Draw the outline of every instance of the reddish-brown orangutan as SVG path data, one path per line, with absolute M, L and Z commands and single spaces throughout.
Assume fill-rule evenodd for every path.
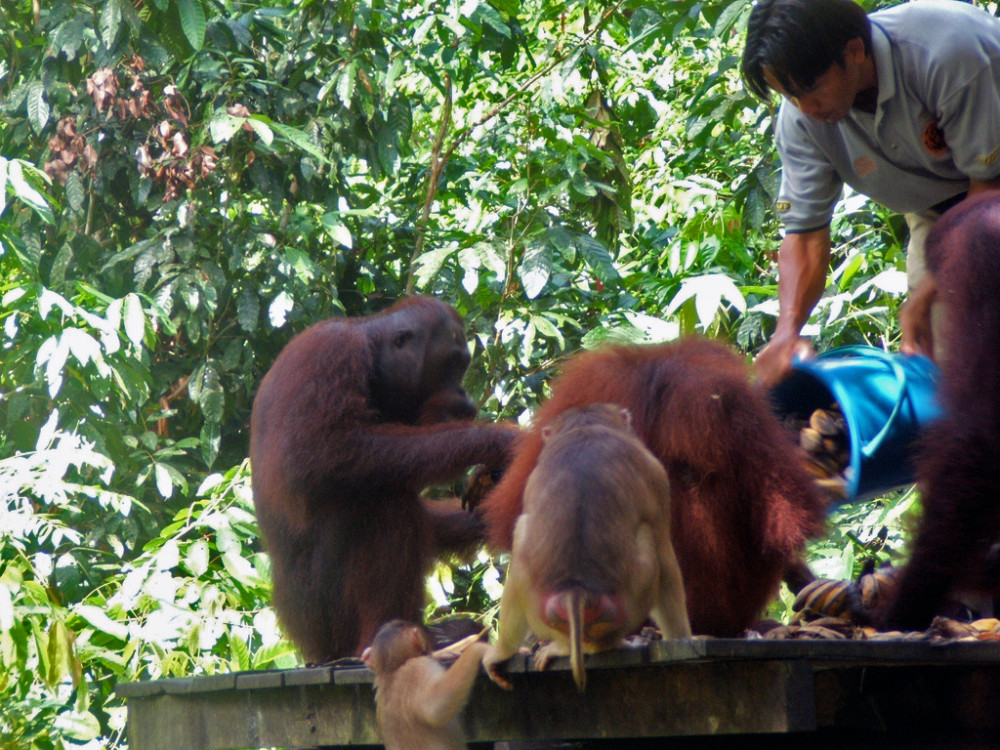
M 479 641 L 469 643 L 451 666 L 447 667 L 433 655 L 430 634 L 417 623 L 393 620 L 380 627 L 372 645 L 363 652 L 363 658 L 375 674 L 376 702 L 376 718 L 386 750 L 460 750 L 466 747 L 465 737 L 460 718 L 478 674 L 481 658 L 488 645 Z
M 895 628 L 924 629 L 948 598 L 960 593 L 1000 594 L 1000 461 L 996 458 L 1000 437 L 1000 220 L 1000 193 L 992 191 L 970 198 L 943 214 L 927 238 L 927 259 L 943 314 L 940 330 L 943 335 L 939 395 L 944 416 L 926 430 L 918 456 L 917 477 L 923 504 L 923 513 L 908 563 L 902 572 L 896 596 L 889 610 L 886 624 Z
M 542 428 L 543 448 L 525 486 L 523 510 L 515 525 L 510 564 L 500 604 L 498 640 L 482 661 L 493 680 L 508 690 L 512 685 L 497 673 L 497 664 L 515 654 L 529 632 L 546 642 L 535 654 L 535 665 L 542 670 L 553 656 L 568 654 L 574 679 L 581 693 L 587 684 L 582 655 L 616 647 L 652 618 L 666 639 L 690 637 L 683 584 L 670 533 L 670 486 L 663 466 L 631 431 L 629 411 L 613 404 L 593 404 L 560 412 Z
M 461 318 L 452 307 L 428 297 L 404 299 L 380 315 L 351 319 L 339 318 L 317 323 L 290 340 L 262 381 L 253 406 L 250 447 L 254 502 L 262 534 L 271 557 L 274 604 L 282 624 L 307 661 L 316 663 L 361 653 L 383 622 L 396 618 L 421 621 L 424 602 L 424 577 L 436 552 L 473 550 L 484 534 L 481 519 L 447 502 L 422 501 L 418 494 L 430 485 L 455 479 L 471 465 L 501 466 L 516 429 L 470 421 L 476 410 L 460 385 L 470 359 Z
M 619 404 L 631 413 L 634 432 L 665 467 L 670 484 L 672 541 L 683 577 L 690 625 L 695 634 L 736 637 L 755 621 L 778 588 L 786 564 L 809 536 L 822 532 L 827 508 L 806 471 L 800 450 L 772 412 L 765 393 L 751 386 L 745 359 L 724 345 L 695 337 L 671 343 L 651 346 L 614 346 L 573 356 L 551 386 L 551 396 L 536 412 L 532 430 L 517 440 L 511 466 L 482 503 L 492 546 L 510 550 L 529 475 L 537 464 L 546 424 L 565 410 L 601 401 Z

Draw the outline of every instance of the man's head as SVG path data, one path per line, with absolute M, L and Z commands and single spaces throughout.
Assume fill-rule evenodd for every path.
M 742 59 L 742 75 L 748 90 L 762 100 L 769 101 L 772 89 L 787 97 L 807 115 L 816 119 L 833 121 L 845 115 L 843 100 L 849 97 L 848 108 L 856 93 L 857 63 L 871 53 L 871 28 L 865 10 L 853 0 L 757 0 L 749 18 L 746 43 Z

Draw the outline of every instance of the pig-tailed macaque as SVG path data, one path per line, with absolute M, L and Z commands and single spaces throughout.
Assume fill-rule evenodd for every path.
M 393 620 L 383 625 L 377 633 L 371 646 L 365 649 L 362 657 L 375 676 L 376 719 L 386 750 L 460 750 L 467 747 L 460 715 L 466 704 L 488 644 L 473 638 L 464 639 L 464 649 L 451 666 L 447 666 L 433 654 L 433 644 L 428 630 L 420 624 L 401 620 Z M 443 650 L 454 653 L 455 647 Z
M 509 568 L 500 606 L 498 639 L 482 660 L 493 681 L 510 690 L 511 684 L 498 673 L 498 664 L 513 655 L 530 632 L 546 643 L 535 653 L 535 666 L 542 670 L 553 656 L 568 654 L 574 680 L 582 693 L 587 682 L 582 655 L 619 646 L 651 617 L 665 638 L 685 638 L 691 636 L 682 578 L 671 540 L 669 482 L 664 468 L 631 430 L 629 412 L 620 406 L 602 403 L 566 410 L 555 417 L 542 430 L 544 445 L 525 487 L 522 512 L 516 522 Z

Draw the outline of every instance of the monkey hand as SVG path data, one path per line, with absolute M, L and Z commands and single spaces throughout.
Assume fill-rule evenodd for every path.
M 556 657 L 569 655 L 568 644 L 556 641 L 549 641 L 542 644 L 534 653 L 533 662 L 534 666 L 537 670 L 542 671 L 546 668 L 552 659 Z
M 479 465 L 470 476 L 467 486 L 461 498 L 462 508 L 471 511 L 475 511 L 482 501 L 497 483 L 505 470 L 501 467 L 491 467 L 484 465 Z
M 500 663 L 505 662 L 508 657 L 501 653 L 499 648 L 493 644 L 484 654 L 482 660 L 483 667 L 492 681 L 502 688 L 509 691 L 513 689 L 513 684 L 500 674 L 499 669 Z

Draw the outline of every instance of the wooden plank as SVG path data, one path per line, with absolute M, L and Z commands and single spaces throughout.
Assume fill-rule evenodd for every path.
M 377 743 L 371 685 L 337 686 L 329 684 L 210 693 L 165 694 L 156 699 L 129 699 L 128 743 L 132 750 L 183 750 L 237 748 L 334 746 Z
M 560 668 L 550 674 L 530 673 L 510 676 L 515 690 L 505 694 L 485 679 L 476 684 L 465 720 L 472 741 L 664 737 L 692 735 L 743 734 L 810 731 L 815 728 L 811 673 L 794 663 L 763 662 L 755 663 L 729 663 L 677 664 L 662 668 L 589 669 L 586 693 L 578 694 L 569 672 Z
M 860 641 L 788 641 L 695 639 L 687 642 L 655 643 L 648 648 L 608 652 L 587 658 L 588 683 L 586 694 L 577 693 L 565 659 L 556 659 L 545 673 L 538 673 L 522 655 L 512 659 L 507 672 L 516 689 L 507 693 L 481 675 L 464 718 L 471 742 L 578 740 L 605 738 L 713 737 L 725 747 L 723 737 L 794 737 L 803 741 L 797 747 L 863 746 L 864 732 L 878 731 L 887 745 L 940 747 L 943 740 L 935 728 L 943 722 L 956 739 L 978 732 L 1000 737 L 1000 644 L 994 642 Z M 371 672 L 357 665 L 179 679 L 119 686 L 118 693 L 127 698 L 130 750 L 223 750 L 227 748 L 352 746 L 377 744 Z

